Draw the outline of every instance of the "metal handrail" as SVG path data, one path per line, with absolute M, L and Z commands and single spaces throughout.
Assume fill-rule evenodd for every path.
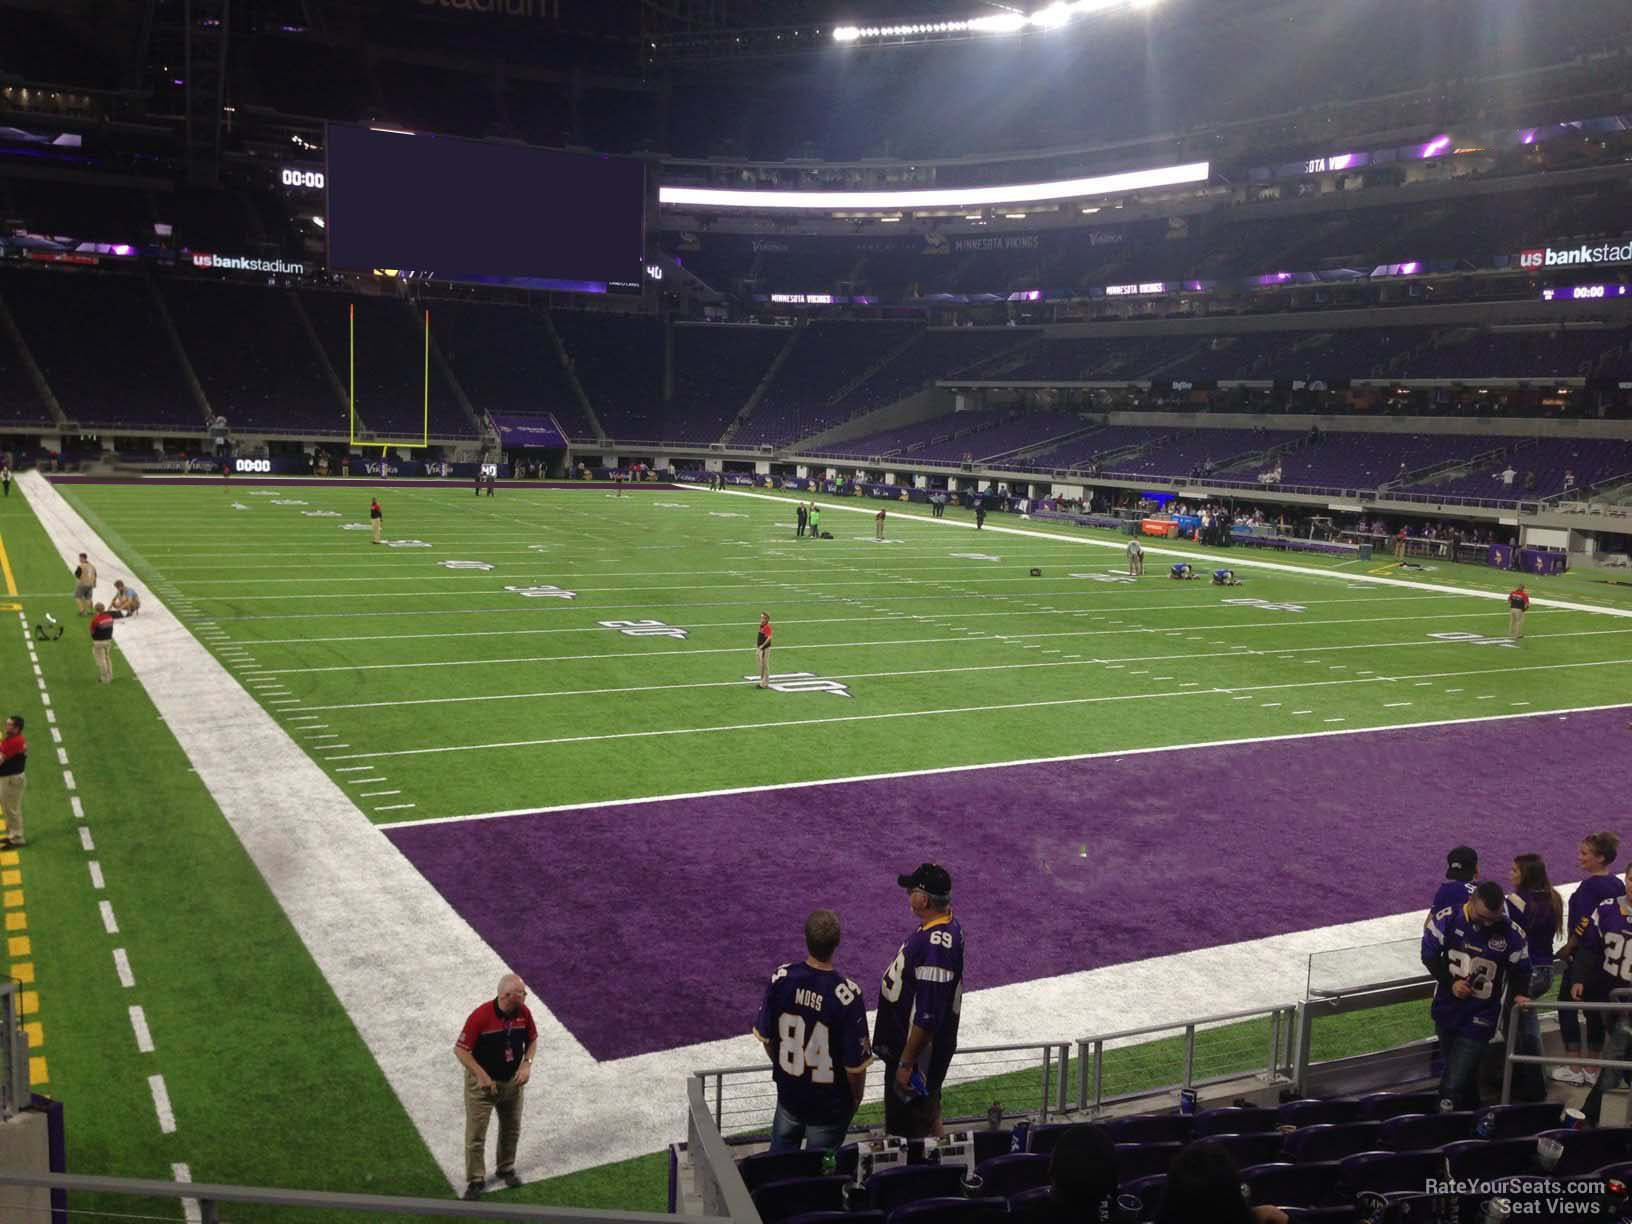
M 710 1113 L 704 1086 L 703 1073 L 694 1073 L 687 1081 L 687 1126 L 688 1146 L 698 1190 L 702 1196 L 704 1211 L 717 1212 L 733 1224 L 760 1224 L 760 1218 L 735 1160 L 721 1135 L 715 1114 Z

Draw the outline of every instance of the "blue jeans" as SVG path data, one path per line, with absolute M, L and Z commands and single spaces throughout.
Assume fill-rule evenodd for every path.
M 1454 1110 L 1470 1110 L 1478 1107 L 1478 1076 L 1482 1060 L 1488 1046 L 1488 1040 L 1461 1035 L 1453 1029 L 1439 1029 L 1438 1035 L 1444 1055 L 1444 1067 L 1439 1088 L 1440 1099 L 1450 1099 Z
M 776 1109 L 773 1123 L 770 1147 L 771 1152 L 798 1150 L 802 1145 L 812 1150 L 836 1149 L 845 1142 L 848 1129 L 848 1121 L 808 1124 L 796 1118 L 779 1103 Z

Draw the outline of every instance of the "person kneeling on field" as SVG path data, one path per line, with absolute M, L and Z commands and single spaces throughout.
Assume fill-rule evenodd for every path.
M 1198 576 L 1190 563 L 1174 563 L 1170 569 L 1170 578 L 1177 580 L 1195 580 Z
M 127 617 L 132 616 L 140 609 L 140 602 L 139 593 L 135 588 L 127 586 L 123 580 L 116 580 L 114 584 L 116 592 L 111 603 L 111 609 L 121 612 Z
M 1213 570 L 1211 579 L 1212 585 L 1229 586 L 1242 585 L 1232 569 L 1221 568 Z

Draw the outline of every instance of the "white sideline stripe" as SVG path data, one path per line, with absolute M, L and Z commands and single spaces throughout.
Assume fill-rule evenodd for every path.
M 78 796 L 70 796 L 69 800 L 71 809 L 76 819 L 84 820 L 84 814 L 82 802 Z
M 325 758 L 329 760 L 355 760 L 593 742 L 825 725 L 1034 709 L 1229 694 L 1243 687 L 1262 692 L 1286 689 L 1385 682 L 1383 677 L 1373 677 L 1225 688 L 1172 690 L 1164 692 L 1125 694 L 894 712 L 695 727 L 649 729 L 638 731 L 461 745 L 436 745 L 420 748 L 366 752 Z M 1574 664 L 1538 665 L 1532 668 L 1488 669 L 1502 671 L 1552 670 L 1632 664 L 1631 658 Z M 1444 674 L 1458 677 L 1482 673 L 1462 671 Z M 1038 666 L 1061 666 L 1065 664 L 1042 664 Z
M 93 860 L 88 863 L 89 873 L 93 888 L 97 890 L 102 890 L 105 886 L 103 875 L 99 862 Z
M 427 1028 L 456 1034 L 474 1000 L 487 999 L 506 965 L 329 777 L 191 633 L 155 601 L 151 614 L 144 608 L 144 632 L 122 641 L 122 652 L 337 996 L 453 1190 L 463 1188 L 463 1136 L 446 1122 L 460 1110 L 462 1080 L 443 1043 L 422 1040 Z M 523 1129 L 521 1160 L 531 1180 L 657 1150 L 673 1136 L 674 1102 L 683 1098 L 684 1078 L 679 1073 L 657 1084 L 603 1070 L 541 1003 L 531 1008 L 540 1032 L 538 1057 L 551 1067 L 552 1089 L 568 1100 L 621 1102 L 618 1109 L 589 1117 L 545 1110 Z M 131 569 L 42 477 L 25 472 L 22 487 L 63 562 L 88 549 L 115 569 Z M 118 932 L 111 907 L 104 902 L 104 921 L 111 935 Z
M 60 765 L 67 766 L 69 762 L 67 754 L 65 749 L 58 747 L 56 750 L 57 757 Z
M 73 773 L 69 770 L 64 770 L 63 775 L 64 785 L 66 789 L 71 791 L 77 789 L 75 779 Z
M 138 1051 L 143 1054 L 156 1052 L 143 1008 L 138 1005 L 133 1005 L 128 1009 Z M 164 1129 L 164 1113 L 160 1111 L 161 1130 Z M 174 1130 L 173 1116 L 168 1130 Z M 157 1095 L 155 1095 L 155 1102 L 157 1107 Z
M 1203 741 L 1152 747 L 1116 749 L 1077 754 L 812 779 L 808 780 L 536 807 L 519 808 L 411 821 L 380 823 L 380 830 L 489 820 L 529 815 L 546 815 L 652 803 L 744 795 L 810 787 L 906 779 L 950 774 L 1214 748 L 1384 733 L 1412 729 L 1500 722 L 1611 710 L 1632 710 L 1632 704 L 1616 704 L 1562 708 L 1523 713 L 1455 718 L 1328 731 L 1290 733 L 1219 741 Z M 1339 681 L 1326 683 L 1352 684 L 1356 681 Z
M 134 988 L 135 981 L 126 950 L 121 947 L 113 950 L 112 956 L 121 986 L 126 989 Z
M 1412 589 L 1506 602 L 1507 595 L 1500 592 L 1447 587 L 1425 582 L 1369 575 L 1339 574 L 1329 569 L 1312 568 L 1246 557 L 1232 558 L 1235 568 L 1246 567 L 1310 577 L 1341 579 L 1345 582 Z M 1119 552 L 1125 550 L 1126 544 L 1084 536 L 1064 536 L 1035 529 L 991 525 L 986 531 L 1026 538 L 1104 548 Z M 1531 605 L 1594 613 L 1632 619 L 1632 609 L 1593 605 L 1541 597 L 1532 597 Z M 1213 562 L 1215 557 L 1170 547 L 1146 546 L 1147 553 L 1184 559 L 1194 562 Z M 793 506 L 798 499 L 742 490 L 723 490 L 730 495 Z M 927 516 L 910 515 L 920 521 L 937 523 L 943 528 L 974 529 L 973 523 L 960 520 L 930 520 Z M 821 508 L 867 514 L 874 513 L 869 507 L 820 502 Z
M 51 733 L 54 743 L 59 744 L 63 743 L 61 732 L 59 728 L 53 725 L 49 729 Z
M 99 908 L 106 932 L 110 934 L 119 934 L 119 929 L 113 908 L 109 901 L 104 900 L 99 903 Z
M 93 852 L 95 848 L 91 832 L 88 826 L 79 826 L 79 832 L 82 848 L 88 852 Z
M 198 1200 L 184 1197 L 181 1201 L 186 1224 L 202 1224 L 202 1212 Z M 183 1163 L 175 1163 L 171 1166 L 174 1181 L 181 1184 L 189 1184 L 192 1180 L 189 1164 Z
M 177 1127 L 168 1092 L 162 1075 L 157 1074 L 147 1077 L 161 1133 L 166 1134 L 174 1133 Z

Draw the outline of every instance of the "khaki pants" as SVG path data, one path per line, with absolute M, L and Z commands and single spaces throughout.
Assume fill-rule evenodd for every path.
M 1512 639 L 1523 638 L 1523 626 L 1525 615 L 1525 610 L 1520 608 L 1510 608 L 1508 632 L 1508 637 Z
M 23 795 L 26 785 L 26 773 L 0 777 L 0 815 L 4 818 L 6 836 L 19 843 L 24 840 L 23 808 Z
M 768 664 L 769 648 L 765 647 L 756 650 L 759 668 L 759 687 L 768 687 L 769 681 L 769 668 Z
M 378 543 L 382 542 L 382 534 L 383 520 L 380 518 L 372 518 L 372 526 L 373 542 Z
M 496 1108 L 499 1118 L 499 1135 L 497 1149 L 496 1172 L 501 1175 L 514 1169 L 519 1136 L 525 1086 L 518 1086 L 511 1082 L 495 1082 L 494 1087 L 484 1092 L 478 1088 L 475 1076 L 467 1071 L 465 1077 L 465 1108 L 466 1184 L 486 1182 L 485 1145 L 490 1116 Z
M 110 683 L 113 677 L 111 658 L 112 640 L 92 640 L 92 650 L 101 683 Z

